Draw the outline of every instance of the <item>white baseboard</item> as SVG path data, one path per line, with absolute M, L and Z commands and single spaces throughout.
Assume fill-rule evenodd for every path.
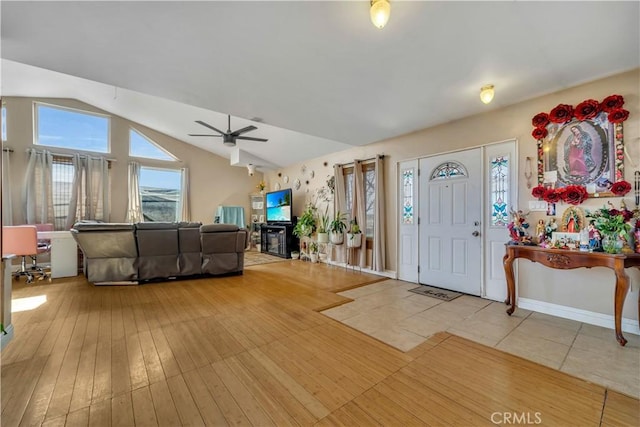
M 519 297 L 517 306 L 520 308 L 568 319 L 611 329 L 615 329 L 615 323 L 614 316 L 575 308 L 536 300 Z M 623 317 L 621 322 L 622 326 L 622 331 L 638 335 L 640 335 L 640 329 L 637 320 L 629 319 Z
M 14 329 L 12 324 L 7 326 L 5 330 L 6 334 L 2 334 L 0 337 L 0 349 L 4 349 L 5 347 L 13 337 L 14 335 Z

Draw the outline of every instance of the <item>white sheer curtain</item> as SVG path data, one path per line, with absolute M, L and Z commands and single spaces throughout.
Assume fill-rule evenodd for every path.
M 334 213 L 346 213 L 346 193 L 344 177 L 344 167 L 341 165 L 334 165 L 334 180 L 335 184 L 334 205 Z M 346 262 L 345 244 L 333 246 L 332 261 L 339 262 Z
M 358 224 L 363 232 L 366 230 L 366 210 L 365 197 L 364 178 L 362 161 L 356 160 L 354 163 L 354 177 L 352 217 L 356 219 Z M 361 246 L 355 250 L 356 254 L 355 259 L 349 261 L 353 264 L 362 267 L 366 267 L 366 236 L 363 234 L 361 241 Z
M 33 149 L 27 150 L 28 160 L 25 176 L 25 182 L 23 190 L 24 210 L 24 216 L 25 222 L 29 224 L 46 223 L 54 223 L 53 195 L 52 186 L 52 171 L 53 155 L 48 151 L 37 151 Z
M 126 218 L 126 221 L 131 223 L 142 222 L 143 220 L 141 201 L 139 186 L 140 166 L 139 162 L 131 161 L 128 166 L 128 206 Z
M 10 171 L 10 162 L 11 152 L 3 149 L 2 156 L 2 220 L 3 224 L 1 225 L 9 226 L 13 224 L 13 210 L 11 196 L 12 183 Z
M 180 211 L 181 212 L 180 219 L 182 221 L 190 221 L 191 215 L 190 217 L 189 196 L 190 191 L 189 180 L 189 172 L 188 168 L 181 168 L 181 191 L 180 204 L 181 202 Z
M 92 220 L 109 221 L 109 165 L 107 160 L 103 158 L 92 158 L 75 154 L 72 160 L 74 171 L 74 178 L 72 184 L 71 196 L 66 221 L 66 229 L 71 228 L 76 221 L 88 219 Z
M 384 271 L 386 267 L 386 256 L 385 252 L 386 242 L 385 236 L 386 230 L 385 201 L 384 180 L 384 160 L 383 156 L 377 156 L 375 160 L 375 200 L 374 223 L 373 250 L 373 264 L 372 269 L 379 272 Z

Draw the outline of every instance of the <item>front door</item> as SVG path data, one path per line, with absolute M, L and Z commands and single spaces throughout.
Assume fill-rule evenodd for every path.
M 459 152 L 425 158 L 420 160 L 420 218 L 419 283 L 480 296 L 482 283 L 482 240 L 480 235 L 482 228 L 482 148 L 476 148 Z

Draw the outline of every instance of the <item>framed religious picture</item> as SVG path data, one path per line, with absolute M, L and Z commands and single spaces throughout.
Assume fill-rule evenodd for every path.
M 538 181 L 540 185 L 561 188 L 571 186 L 583 186 L 592 197 L 614 195 L 609 191 L 614 183 L 623 179 L 624 165 L 624 151 L 622 122 L 628 118 L 628 111 L 621 108 L 624 102 L 622 96 L 613 95 L 600 102 L 592 99 L 586 100 L 574 107 L 564 104 L 558 105 L 548 113 L 539 113 L 531 120 L 534 127 L 532 135 L 538 141 Z

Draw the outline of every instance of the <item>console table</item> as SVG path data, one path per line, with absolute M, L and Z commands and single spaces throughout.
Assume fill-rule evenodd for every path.
M 533 246 L 507 245 L 505 255 L 503 259 L 504 269 L 507 282 L 507 298 L 504 303 L 511 306 L 506 310 L 508 315 L 512 315 L 516 308 L 515 283 L 513 264 L 515 259 L 522 258 L 539 263 L 547 267 L 555 269 L 573 269 L 583 267 L 589 268 L 596 267 L 606 267 L 614 270 L 616 277 L 614 300 L 615 333 L 617 340 L 622 347 L 628 342 L 623 336 L 621 329 L 621 320 L 624 301 L 629 288 L 629 279 L 624 269 L 631 267 L 640 268 L 640 254 L 613 254 L 585 252 L 555 249 L 550 249 Z M 640 312 L 640 296 L 638 303 Z

